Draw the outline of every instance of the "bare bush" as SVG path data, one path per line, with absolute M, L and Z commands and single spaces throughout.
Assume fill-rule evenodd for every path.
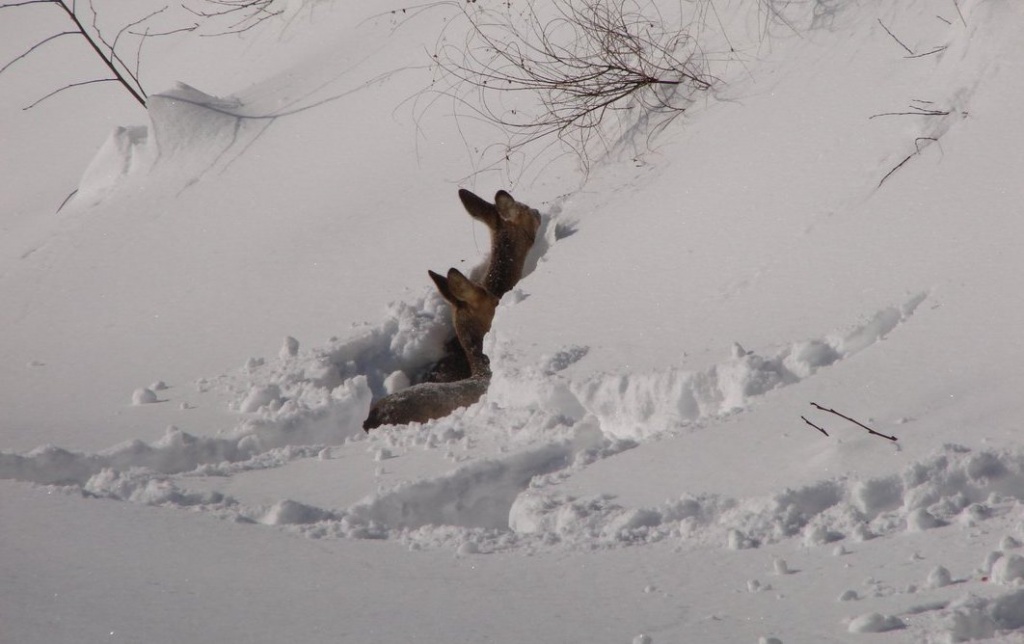
M 697 94 L 710 90 L 716 81 L 709 68 L 710 54 L 702 49 L 701 35 L 706 17 L 698 1 L 694 10 L 670 22 L 650 0 L 545 0 L 537 5 L 531 1 L 514 10 L 511 2 L 503 3 L 498 9 L 484 8 L 481 3 L 442 2 L 437 4 L 458 7 L 458 20 L 450 21 L 432 53 L 437 72 L 434 91 L 508 134 L 505 156 L 541 139 L 553 138 L 577 153 L 586 166 L 598 146 L 607 148 L 614 134 L 613 121 L 621 126 L 627 113 L 636 119 L 660 116 L 661 126 L 685 111 Z M 458 23 L 469 26 L 462 37 L 453 38 Z

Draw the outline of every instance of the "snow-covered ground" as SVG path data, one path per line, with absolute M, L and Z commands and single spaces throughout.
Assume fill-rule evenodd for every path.
M 458 5 L 278 0 L 282 14 L 238 36 L 182 32 L 148 40 L 139 65 L 150 100 L 145 111 L 111 83 L 74 88 L 23 112 L 21 108 L 58 87 L 104 73 L 72 36 L 54 40 L 0 74 L 0 358 L 0 640 L 13 643 L 172 642 L 892 642 L 1024 641 L 1024 453 L 1020 433 L 1024 303 L 1015 294 L 1022 271 L 1024 144 L 1024 4 L 1002 0 L 699 3 L 715 87 L 663 129 L 630 109 L 584 173 L 572 156 L 536 147 L 494 164 L 500 133 L 431 91 L 445 80 L 429 57 L 443 37 L 461 44 L 467 27 Z M 488 249 L 487 231 L 465 214 L 455 192 L 462 186 L 487 197 L 504 188 L 545 218 L 523 280 L 502 301 L 485 344 L 495 376 L 482 402 L 428 425 L 361 430 L 367 409 L 398 371 L 411 377 L 439 356 L 450 314 L 425 272 L 474 267 Z M 0 10 L 0 65 L 62 27 L 57 10 L 44 4 Z M 97 4 L 111 32 L 147 13 Z M 664 16 L 689 5 L 656 1 Z M 831 409 L 898 440 L 873 435 Z

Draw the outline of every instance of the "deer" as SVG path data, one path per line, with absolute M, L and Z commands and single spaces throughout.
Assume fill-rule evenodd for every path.
M 490 252 L 487 260 L 470 273 L 470 278 L 499 299 L 516 285 L 522 276 L 526 258 L 533 246 L 541 223 L 541 217 L 537 210 L 514 199 L 508 192 L 501 190 L 497 192 L 493 204 L 465 189 L 460 189 L 458 195 L 465 209 L 471 217 L 485 224 L 490 232 Z M 452 382 L 469 377 L 471 365 L 457 337 L 451 337 L 445 342 L 444 355 L 424 376 L 424 382 Z
M 396 425 L 417 422 L 421 423 L 447 416 L 457 409 L 475 404 L 486 392 L 491 379 L 489 360 L 483 351 L 483 338 L 490 329 L 499 299 L 483 287 L 475 283 L 455 268 L 450 268 L 446 277 L 428 270 L 429 275 L 440 293 L 450 305 L 456 337 L 468 365 L 469 375 L 461 380 L 449 382 L 423 382 L 383 397 L 373 404 L 362 427 L 366 432 L 382 425 Z

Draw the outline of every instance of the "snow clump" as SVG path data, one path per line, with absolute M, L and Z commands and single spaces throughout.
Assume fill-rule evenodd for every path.
M 150 388 L 137 388 L 132 395 L 132 404 L 137 406 L 140 405 L 156 403 L 158 400 L 156 393 Z
M 984 598 L 969 594 L 950 605 L 943 623 L 945 642 L 962 642 L 993 638 L 1002 631 L 1011 631 L 1024 627 L 1024 588 L 1008 594 L 992 598 Z
M 947 586 L 952 583 L 952 578 L 948 569 L 942 566 L 937 566 L 928 575 L 926 584 L 928 588 L 939 588 Z
M 993 564 L 991 576 L 993 582 L 998 584 L 1019 586 L 1024 585 L 1024 556 L 1017 554 L 1009 554 L 1000 558 Z
M 851 620 L 848 626 L 849 633 L 879 633 L 902 629 L 906 627 L 905 623 L 899 618 L 895 616 L 887 616 L 876 612 L 872 612 L 857 617 Z
M 275 384 L 269 384 L 265 385 L 254 385 L 250 390 L 247 396 L 240 404 L 239 409 L 240 413 L 253 413 L 265 407 L 271 408 L 280 406 L 282 393 L 280 387 Z
M 291 336 L 286 336 L 283 341 L 281 349 L 279 351 L 279 357 L 283 360 L 296 357 L 298 355 L 299 347 L 299 343 L 297 339 Z

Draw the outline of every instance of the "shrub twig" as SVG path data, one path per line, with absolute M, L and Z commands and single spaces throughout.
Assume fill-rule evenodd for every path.
M 142 48 L 149 38 L 193 31 L 199 29 L 199 23 L 157 31 L 147 26 L 139 30 L 135 29 L 170 8 L 165 6 L 121 27 L 111 41 L 106 38 L 99 25 L 99 14 L 92 0 L 88 0 L 88 9 L 80 9 L 77 0 L 19 0 L 0 3 L 0 10 L 22 8 L 32 5 L 53 5 L 60 9 L 70 22 L 72 28 L 54 33 L 41 39 L 19 55 L 7 61 L 0 68 L 0 76 L 12 66 L 55 39 L 69 35 L 82 37 L 112 76 L 67 84 L 45 95 L 23 109 L 29 109 L 68 89 L 101 82 L 118 82 L 142 108 L 146 106 L 148 96 L 140 79 Z M 242 17 L 222 34 L 244 31 L 281 12 L 267 9 L 274 0 L 201 0 L 227 9 L 213 11 L 199 11 L 183 5 L 183 9 L 203 18 L 212 20 L 228 14 Z M 135 52 L 134 65 L 129 65 L 122 57 L 121 53 L 126 45 L 121 40 L 127 34 L 139 39 Z M 82 15 L 92 13 L 91 21 Z
M 879 17 L 878 22 L 882 27 L 903 49 L 907 51 L 910 56 L 914 56 L 915 52 L 902 42 L 884 23 Z
M 817 409 L 837 416 L 852 423 L 853 423 L 866 430 L 872 435 L 880 437 L 892 441 L 898 441 L 897 437 L 881 433 L 856 420 L 833 409 L 827 408 L 817 403 L 811 402 L 810 404 Z
M 919 142 L 923 140 L 935 142 L 939 140 L 934 137 L 919 137 L 915 139 L 915 151 L 908 155 L 887 173 L 883 176 L 878 185 L 880 187 L 888 178 L 913 157 L 920 154 L 921 148 Z
M 804 416 L 800 416 L 803 421 L 826 436 L 829 436 L 828 432 L 823 428 L 817 425 L 808 419 Z
M 442 33 L 432 57 L 445 84 L 437 92 L 448 96 L 480 118 L 511 134 L 505 156 L 543 138 L 554 137 L 576 151 L 586 166 L 588 150 L 596 141 L 607 142 L 604 127 L 610 115 L 633 109 L 664 114 L 671 118 L 684 112 L 695 94 L 711 89 L 716 80 L 707 69 L 708 56 L 695 35 L 703 25 L 669 25 L 653 3 L 642 4 L 636 0 L 556 0 L 545 8 L 554 12 L 550 20 L 541 19 L 534 4 L 529 2 L 519 15 L 454 2 L 469 28 L 463 40 L 452 42 Z M 521 94 L 531 95 L 537 102 L 537 109 L 510 106 L 508 97 Z

